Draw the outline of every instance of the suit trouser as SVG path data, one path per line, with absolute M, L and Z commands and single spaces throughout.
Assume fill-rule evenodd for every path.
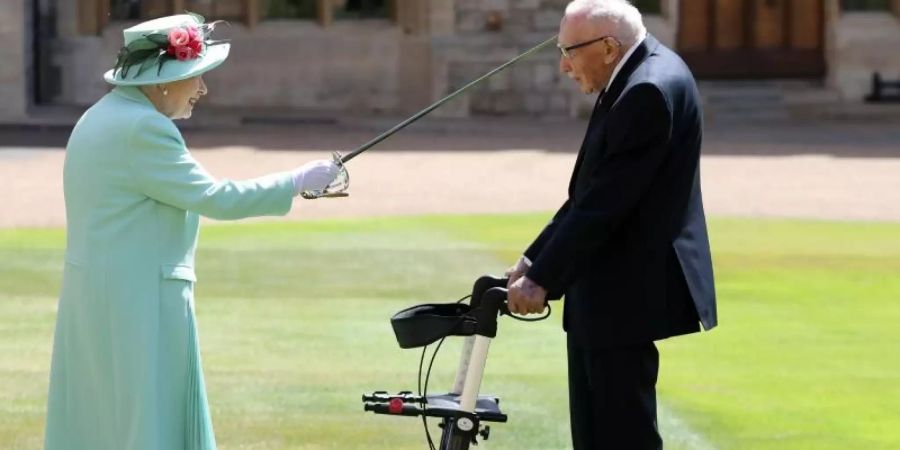
M 580 346 L 569 333 L 567 341 L 568 346 L 569 390 L 571 430 L 574 450 L 662 450 L 662 441 L 657 428 L 655 387 L 659 365 L 659 354 L 653 342 L 641 344 L 608 348 L 588 348 Z

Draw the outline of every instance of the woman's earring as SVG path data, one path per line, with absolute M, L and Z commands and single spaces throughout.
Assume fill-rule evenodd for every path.
M 166 89 L 163 90 L 163 94 L 165 97 L 168 93 L 168 90 Z

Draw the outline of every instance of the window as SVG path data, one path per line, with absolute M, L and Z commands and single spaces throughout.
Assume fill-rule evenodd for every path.
M 111 20 L 136 20 L 141 18 L 141 0 L 111 0 L 109 12 Z
M 661 0 L 632 0 L 631 2 L 642 14 L 651 15 L 656 15 L 661 14 Z
M 245 19 L 247 10 L 250 7 L 247 1 L 243 0 L 182 0 L 184 10 L 199 14 L 212 20 L 241 20 Z M 184 11 L 174 11 L 171 13 L 181 13 Z
M 317 16 L 317 0 L 268 0 L 268 5 L 265 11 L 265 17 L 276 19 L 315 19 Z
M 170 0 L 106 0 L 109 4 L 109 19 L 113 21 L 126 21 L 147 20 L 171 14 L 183 13 L 185 11 L 191 11 L 209 18 L 222 19 L 243 19 L 246 7 L 246 0 L 183 0 L 174 2 Z
M 346 0 L 344 1 L 335 1 L 335 17 L 339 19 L 345 18 L 350 19 L 381 18 L 389 18 L 389 6 L 387 0 Z
M 891 7 L 891 0 L 842 0 L 841 4 L 843 11 L 890 11 Z
M 283 19 L 315 20 L 323 26 L 328 26 L 333 20 L 352 19 L 389 19 L 398 23 L 398 3 L 402 2 L 408 10 L 422 0 L 75 0 L 78 4 L 78 12 L 79 30 L 85 34 L 99 35 L 110 21 L 130 21 L 147 20 L 167 15 L 190 11 L 204 16 L 211 20 L 229 20 L 233 22 L 242 22 L 252 27 L 262 18 Z
M 264 16 L 271 19 L 313 19 L 319 17 L 319 12 L 331 14 L 323 14 L 338 20 L 349 19 L 389 18 L 391 12 L 390 1 L 386 0 L 269 0 Z

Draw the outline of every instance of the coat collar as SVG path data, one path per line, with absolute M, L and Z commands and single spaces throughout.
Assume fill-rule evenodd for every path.
M 637 47 L 616 75 L 608 89 L 601 94 L 604 101 L 600 102 L 601 110 L 605 112 L 610 110 L 626 86 L 631 75 L 634 71 L 648 56 L 656 51 L 660 43 L 652 35 L 648 33 L 642 43 L 637 46 Z
M 154 106 L 145 94 L 136 86 L 117 86 L 110 92 L 132 101 L 151 106 Z

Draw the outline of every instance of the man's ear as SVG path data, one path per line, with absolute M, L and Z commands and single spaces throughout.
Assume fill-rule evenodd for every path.
M 619 47 L 611 45 L 604 45 L 603 55 L 604 63 L 608 65 L 613 63 L 619 55 Z

